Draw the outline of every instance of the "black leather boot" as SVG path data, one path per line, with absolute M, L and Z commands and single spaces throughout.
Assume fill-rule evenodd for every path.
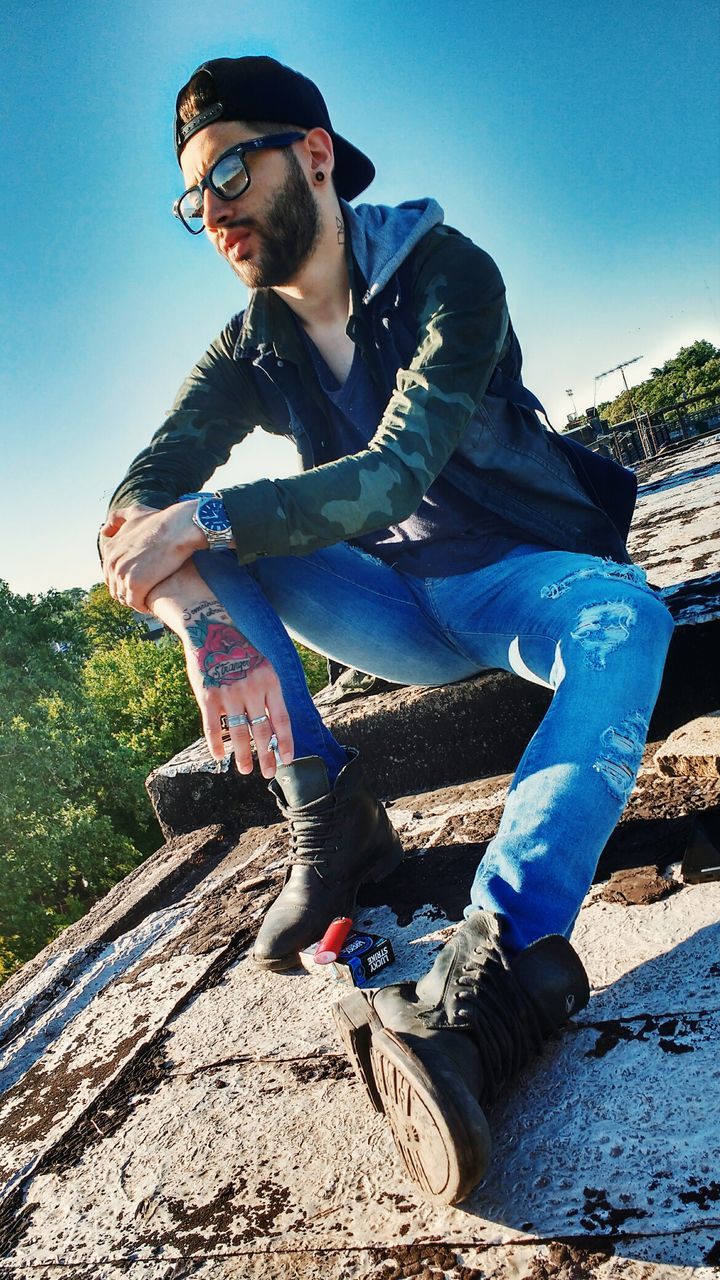
M 363 882 L 381 880 L 399 865 L 404 851 L 383 807 L 369 789 L 357 751 L 348 748 L 348 764 L 341 770 L 334 787 L 330 789 L 326 767 L 319 757 L 305 757 L 279 767 L 269 788 L 290 824 L 292 841 L 291 864 L 282 890 L 265 917 L 255 943 L 253 958 L 259 966 L 273 970 L 284 970 L 298 964 L 298 951 L 320 939 L 334 917 L 353 914 L 358 888 Z
M 335 1007 L 334 1016 L 349 1057 L 375 1108 L 386 1115 L 399 1153 L 409 1174 L 425 1197 L 452 1204 L 462 1200 L 484 1175 L 490 1162 L 491 1140 L 483 1109 L 543 1045 L 589 998 L 588 979 L 577 955 L 567 940 L 557 934 L 541 939 L 510 959 L 501 946 L 499 920 L 490 912 L 476 912 L 465 922 L 438 955 L 432 968 L 419 982 L 390 986 L 367 996 L 357 991 Z

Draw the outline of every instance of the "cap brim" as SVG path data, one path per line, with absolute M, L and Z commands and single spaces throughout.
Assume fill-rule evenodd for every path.
M 369 158 L 340 135 L 333 133 L 335 162 L 334 169 L 334 181 L 337 192 L 345 200 L 350 201 L 368 187 L 375 177 L 375 167 Z

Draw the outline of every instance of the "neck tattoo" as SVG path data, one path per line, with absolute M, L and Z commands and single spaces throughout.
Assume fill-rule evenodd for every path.
M 336 215 L 337 240 L 339 245 L 344 245 L 345 241 L 345 228 L 343 220 Z

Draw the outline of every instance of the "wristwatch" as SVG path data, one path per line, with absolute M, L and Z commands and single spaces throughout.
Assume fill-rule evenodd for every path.
M 222 498 L 216 494 L 209 495 L 203 494 L 197 508 L 192 517 L 192 521 L 205 535 L 210 551 L 220 551 L 231 547 L 233 539 L 232 528 Z

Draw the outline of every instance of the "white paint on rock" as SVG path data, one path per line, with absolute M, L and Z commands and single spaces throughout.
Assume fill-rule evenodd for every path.
M 58 1142 L 97 1095 L 164 1023 L 178 1000 L 178 989 L 192 986 L 214 957 L 177 955 L 168 960 L 163 955 L 173 934 L 180 930 L 190 910 L 187 904 L 177 908 L 155 913 L 129 934 L 105 949 L 74 985 L 9 1045 L 3 1056 L 4 1097 L 0 1109 L 3 1144 L 0 1150 L 0 1196 L 5 1197 L 49 1149 Z M 140 968 L 142 976 L 135 982 L 133 969 Z
M 367 1254 L 360 1270 L 338 1263 L 337 1247 L 353 1250 L 432 1238 L 481 1248 L 479 1267 L 496 1256 L 498 1278 L 518 1274 L 530 1255 L 528 1237 L 626 1232 L 638 1238 L 616 1239 L 616 1254 L 594 1276 L 701 1276 L 709 1226 L 720 1217 L 711 1195 L 718 1168 L 718 981 L 696 972 L 699 937 L 709 948 L 720 919 L 720 884 L 688 887 L 653 907 L 620 908 L 593 900 L 581 913 L 574 939 L 597 991 L 576 1025 L 548 1049 L 490 1114 L 496 1152 L 490 1175 L 462 1207 L 449 1208 L 422 1203 L 397 1163 L 385 1122 L 370 1109 L 356 1080 L 344 1071 L 329 1019 L 336 983 L 302 974 L 262 975 L 247 957 L 234 965 L 217 988 L 200 995 L 168 1023 L 167 1076 L 150 1096 L 138 1098 L 119 1132 L 89 1148 L 75 1168 L 34 1177 L 30 1226 L 10 1260 L 14 1267 L 63 1260 L 67 1269 L 93 1258 L 165 1260 L 199 1254 L 223 1269 L 206 1273 L 250 1279 L 259 1272 L 258 1250 L 270 1250 L 262 1273 L 337 1280 L 368 1275 Z M 395 980 L 416 974 L 448 926 L 429 911 L 418 913 L 399 948 Z M 591 1024 L 620 1016 L 630 1036 L 597 1055 L 602 1029 Z M 650 1012 L 679 1015 L 674 1033 L 644 1029 L 638 1019 Z M 363 915 L 362 924 L 401 936 L 387 912 Z M 661 1048 L 662 1038 L 683 1046 L 685 1053 Z M 281 1271 L 289 1258 L 297 1259 L 298 1270 Z
M 720 1009 L 720 882 L 696 886 L 685 886 L 680 892 L 653 904 L 630 908 L 600 900 L 601 885 L 592 889 L 575 925 L 572 941 L 586 965 L 593 992 L 593 1017 L 608 1019 L 643 1013 L 654 1015 Z M 580 1019 L 587 1021 L 587 1010 Z
M 628 542 L 629 549 L 634 559 L 645 568 L 652 583 L 663 587 L 706 575 L 720 565 L 720 523 L 717 516 L 720 503 L 720 434 L 699 441 L 688 449 L 655 459 L 648 467 L 641 468 L 642 481 L 639 488 L 637 506 Z

